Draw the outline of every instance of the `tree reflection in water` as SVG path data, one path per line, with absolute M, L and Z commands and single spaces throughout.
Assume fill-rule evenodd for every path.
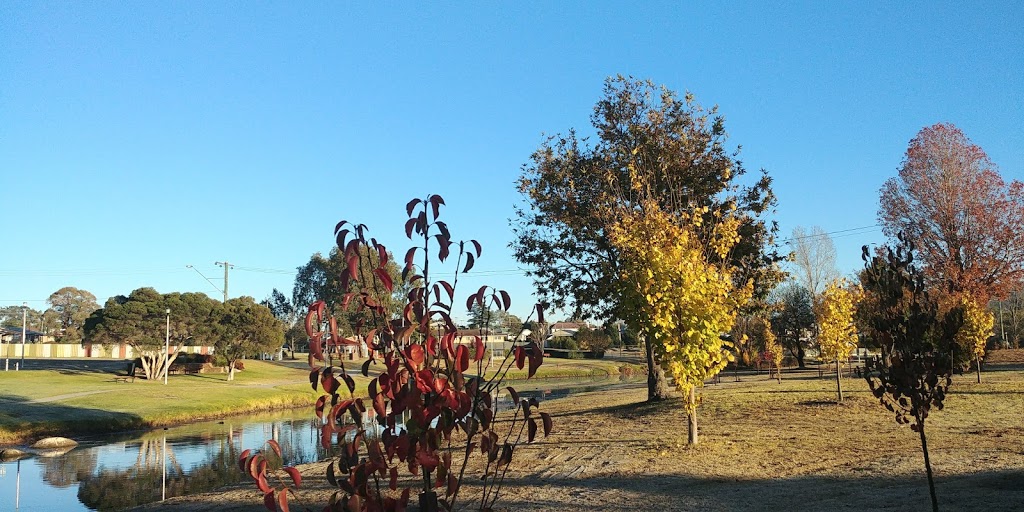
M 162 458 L 163 438 L 144 439 L 139 446 L 139 454 L 135 465 L 123 470 L 104 469 L 79 479 L 78 499 L 87 507 L 102 511 L 116 511 L 160 500 L 162 493 Z M 209 441 L 216 446 L 209 459 L 193 467 L 187 472 L 177 463 L 171 443 L 167 445 L 166 497 L 171 497 L 204 492 L 241 481 L 242 476 L 237 468 L 238 448 L 226 439 Z

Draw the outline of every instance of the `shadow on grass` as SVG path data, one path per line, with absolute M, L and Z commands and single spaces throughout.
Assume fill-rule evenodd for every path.
M 9 439 L 13 442 L 30 440 L 42 437 L 59 435 L 72 438 L 82 435 L 106 433 L 138 429 L 146 426 L 140 416 L 126 413 L 71 406 L 49 402 L 31 402 L 28 398 L 14 395 L 1 395 L 0 400 L 0 438 Z
M 515 510 L 575 510 L 581 508 L 606 511 L 661 510 L 769 510 L 812 511 L 836 509 L 849 510 L 930 510 L 927 480 L 922 467 L 921 475 L 879 476 L 866 471 L 863 477 L 832 477 L 815 475 L 773 479 L 700 478 L 678 475 L 599 476 L 590 478 L 548 479 L 542 480 L 532 477 L 506 480 L 505 485 L 510 492 L 499 503 L 500 508 Z M 936 488 L 941 510 L 1018 511 L 1024 500 L 1024 469 L 1009 469 L 936 477 Z M 544 488 L 550 492 L 529 492 L 534 488 Z

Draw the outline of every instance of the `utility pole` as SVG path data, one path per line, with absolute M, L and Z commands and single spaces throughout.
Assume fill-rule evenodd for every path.
M 23 302 L 22 306 L 23 312 L 23 323 L 21 343 L 21 364 L 16 368 L 24 368 L 25 346 L 26 341 L 27 319 L 27 302 Z
M 229 269 L 234 267 L 229 262 L 225 261 L 223 262 L 215 262 L 216 265 L 224 267 L 224 285 L 223 294 L 225 304 L 228 299 L 228 285 Z

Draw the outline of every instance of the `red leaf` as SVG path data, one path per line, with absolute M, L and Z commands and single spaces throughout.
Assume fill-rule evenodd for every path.
M 276 440 L 271 439 L 267 441 L 267 443 L 278 457 L 282 456 L 281 448 L 279 444 Z
M 291 478 L 293 482 L 295 487 L 297 488 L 301 487 L 302 478 L 299 470 L 293 467 L 286 467 L 282 469 L 287 473 L 288 473 Z
M 484 344 L 480 336 L 475 336 L 475 354 L 474 361 L 478 362 L 482 360 L 484 356 Z
M 466 258 L 467 256 L 465 267 L 464 265 L 463 273 L 469 272 L 473 267 L 475 263 L 475 259 L 471 253 L 466 253 Z
M 273 492 L 266 480 L 266 475 L 261 473 L 258 477 L 256 482 L 258 487 L 261 492 L 267 493 L 271 493 Z
M 411 216 L 416 206 L 417 206 L 423 201 L 418 198 L 414 198 L 407 203 L 406 208 L 408 216 Z
M 266 508 L 272 512 L 277 512 L 275 496 L 272 490 L 265 493 L 264 498 L 264 504 L 265 508 Z
M 319 369 L 313 369 L 309 374 L 309 380 L 313 390 L 316 391 L 317 389 L 317 383 L 319 379 Z
M 519 395 L 515 389 L 510 386 L 506 388 L 510 395 L 513 403 L 517 404 L 521 401 Z
M 288 502 L 287 495 L 287 491 L 283 490 L 278 493 L 277 502 L 280 506 L 281 512 L 289 512 Z
M 521 370 L 524 366 L 526 357 L 526 352 L 523 346 L 519 346 L 515 348 L 515 361 L 517 368 Z
M 389 487 L 392 491 L 397 490 L 398 471 L 396 466 L 390 469 L 389 482 Z
M 436 337 L 429 335 L 426 342 L 426 350 L 429 355 L 433 357 L 437 357 L 437 351 L 438 341 Z
M 378 251 L 379 261 L 379 268 L 384 268 L 386 264 L 389 260 L 387 251 L 385 246 L 381 244 L 377 244 L 375 239 L 373 240 L 374 244 Z
M 552 420 L 549 414 L 545 412 L 541 412 L 540 414 L 542 421 L 544 429 L 543 428 L 545 437 L 549 435 L 552 429 Z
M 456 367 L 458 371 L 463 372 L 467 371 L 469 368 L 469 357 L 468 350 L 466 346 L 460 344 L 456 349 L 455 357 L 456 361 Z
M 431 195 L 429 198 L 432 207 L 433 213 L 433 217 L 436 219 L 439 214 L 439 209 L 440 205 L 444 205 L 445 203 L 442 197 L 438 195 Z
M 448 379 L 440 377 L 435 377 L 433 385 L 433 389 L 435 393 L 440 394 L 448 388 Z
M 528 442 L 533 442 L 537 434 L 538 426 L 535 418 L 530 418 L 528 422 Z
M 454 296 L 454 288 L 451 284 L 444 280 L 438 282 L 445 290 L 448 296 L 449 301 L 453 300 Z
M 407 358 L 416 370 L 423 364 L 425 358 L 423 345 L 418 344 L 414 344 L 409 346 L 406 352 Z
M 500 290 L 499 292 L 503 302 L 503 310 L 508 311 L 511 305 L 511 300 L 510 296 L 508 292 L 504 290 Z
M 529 357 L 529 361 L 528 378 L 532 378 L 535 374 L 537 370 L 541 365 L 543 356 L 540 349 L 535 345 Z
M 350 279 L 358 279 L 359 256 L 358 252 L 353 252 L 346 258 L 347 262 L 347 268 Z
M 391 277 L 384 268 L 376 268 L 373 272 L 381 282 L 382 285 L 389 293 L 393 291 L 393 281 Z
M 252 451 L 249 449 L 245 449 L 240 455 L 238 463 L 240 470 L 244 472 L 246 471 L 246 460 L 249 455 Z
M 354 379 L 346 373 L 341 376 L 345 382 L 350 394 L 354 393 L 356 386 Z
M 466 309 L 471 311 L 473 305 L 475 301 L 476 303 L 476 295 L 474 294 L 468 297 L 466 301 Z
M 482 247 L 480 243 L 476 240 L 470 240 L 470 241 L 474 246 L 476 252 L 476 256 L 480 256 L 482 252 Z

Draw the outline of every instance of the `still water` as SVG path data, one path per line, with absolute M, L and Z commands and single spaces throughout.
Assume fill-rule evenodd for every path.
M 242 481 L 243 477 L 237 466 L 238 455 L 245 449 L 262 448 L 267 439 L 275 439 L 281 444 L 286 464 L 298 464 L 320 460 L 326 456 L 318 442 L 317 424 L 311 408 L 192 424 L 161 430 L 79 440 L 81 444 L 68 452 L 39 455 L 20 460 L 0 463 L 0 511 L 116 511 L 171 497 L 204 492 Z M 620 379 L 580 380 L 552 379 L 514 384 L 520 395 L 544 400 L 619 384 Z

